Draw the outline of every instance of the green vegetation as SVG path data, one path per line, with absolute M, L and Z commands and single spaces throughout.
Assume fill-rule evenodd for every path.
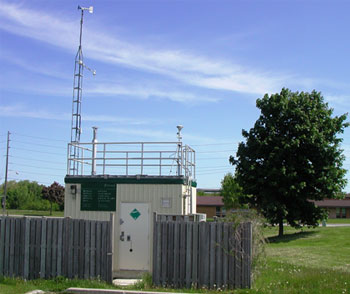
M 239 185 L 235 176 L 231 173 L 227 173 L 221 182 L 221 193 L 223 197 L 223 201 L 226 209 L 235 208 L 242 208 L 246 207 L 242 204 L 241 198 L 245 197 L 244 196 L 242 190 L 242 189 Z
M 246 289 L 224 292 L 222 293 L 249 294 L 257 293 L 266 294 L 270 293 L 293 294 L 320 294 L 331 294 L 335 293 L 346 294 L 350 293 L 350 237 L 350 227 L 342 227 L 307 229 L 297 230 L 290 227 L 285 227 L 285 233 L 283 237 L 276 237 L 279 228 L 273 227 L 264 228 L 264 233 L 269 242 L 266 247 L 266 259 L 260 263 L 257 269 L 258 273 L 251 289 Z M 30 290 L 39 289 L 55 292 L 59 292 L 70 287 L 101 288 L 105 289 L 117 287 L 98 281 L 72 280 L 61 278 L 50 280 L 25 281 L 17 279 L 1 278 L 0 283 L 0 294 L 16 293 L 20 294 Z M 179 289 L 175 290 L 159 288 L 155 289 L 150 287 L 150 275 L 143 277 L 142 281 L 134 286 L 123 287 L 123 289 L 134 290 L 146 290 L 172 292 L 205 293 L 217 293 L 217 291 L 209 291 L 205 289 Z
M 56 182 L 47 187 L 44 186 L 42 189 L 42 198 L 49 201 L 50 203 L 50 215 L 52 215 L 53 207 L 53 205 L 58 205 L 60 211 L 63 211 L 64 207 L 64 199 L 65 191 L 63 186 Z
M 21 181 L 9 181 L 7 184 L 7 188 L 6 209 L 11 210 L 18 210 L 53 211 L 63 211 L 64 199 L 64 187 L 55 182 L 51 186 L 47 187 L 43 185 L 41 185 L 34 181 L 23 180 Z M 4 193 L 4 183 L 0 187 L 0 195 L 2 196 Z
M 344 219 L 346 218 L 343 218 L 339 219 L 327 219 L 326 223 L 329 224 L 350 224 L 350 218 Z
M 314 91 L 310 93 L 304 92 L 292 92 L 284 87 L 280 93 L 270 95 L 266 94 L 262 99 L 257 99 L 256 105 L 260 109 L 261 113 L 254 125 L 249 131 L 243 130 L 242 134 L 246 141 L 240 143 L 235 158 L 231 156 L 229 161 L 236 166 L 236 178 L 246 196 L 244 202 L 258 209 L 270 223 L 279 225 L 279 236 L 283 235 L 284 221 L 296 228 L 303 226 L 317 226 L 318 222 L 325 217 L 325 211 L 308 200 L 321 200 L 325 198 L 337 198 L 346 184 L 345 174 L 346 170 L 341 166 L 345 158 L 340 147 L 342 139 L 337 137 L 350 124 L 346 122 L 347 114 L 333 117 L 333 111 L 324 100 L 321 93 Z
M 51 216 L 49 210 L 45 211 L 37 210 L 23 210 L 11 209 L 7 209 L 6 212 L 9 215 L 13 215 L 32 216 L 47 216 L 62 217 L 64 216 L 64 212 L 62 211 L 53 211 Z M 2 212 L 1 210 L 0 214 L 2 214 Z
M 42 280 L 42 279 L 27 281 L 21 279 L 7 278 L 0 278 L 0 294 L 14 294 L 12 293 L 20 294 L 28 292 L 34 290 L 39 289 L 44 291 L 57 292 L 62 292 L 68 288 L 73 287 L 91 288 L 112 289 L 116 287 L 100 281 L 94 280 L 71 280 L 61 277 L 55 279 L 47 280 Z
M 350 227 L 324 228 L 296 230 L 292 228 L 288 227 L 286 233 L 283 237 L 275 237 L 277 230 L 276 228 L 266 228 L 265 233 L 268 237 L 269 243 L 267 247 L 267 263 L 260 268 L 260 274 L 255 281 L 253 289 L 246 291 L 240 291 L 236 293 L 318 293 L 326 294 L 341 293 L 345 294 L 350 292 L 350 240 L 348 237 L 350 234 Z

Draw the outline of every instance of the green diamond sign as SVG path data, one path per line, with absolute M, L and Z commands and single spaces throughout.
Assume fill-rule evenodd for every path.
M 135 208 L 130 214 L 131 217 L 135 220 L 142 214 Z

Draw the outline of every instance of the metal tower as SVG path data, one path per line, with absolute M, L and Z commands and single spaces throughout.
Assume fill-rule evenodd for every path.
M 96 72 L 85 65 L 83 61 L 82 44 L 82 32 L 84 11 L 86 10 L 93 14 L 93 7 L 91 6 L 87 8 L 85 7 L 77 6 L 81 11 L 80 32 L 79 47 L 75 59 L 74 79 L 73 90 L 72 116 L 71 131 L 71 144 L 69 152 L 70 162 L 70 174 L 74 175 L 78 174 L 79 168 L 79 163 L 77 160 L 79 157 L 79 150 L 78 145 L 80 141 L 81 129 L 81 111 L 82 93 L 83 73 L 84 67 L 90 71 L 94 74 L 95 76 Z

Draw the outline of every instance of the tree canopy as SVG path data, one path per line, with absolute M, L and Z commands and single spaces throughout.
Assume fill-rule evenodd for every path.
M 235 157 L 230 156 L 230 162 L 236 166 L 237 180 L 246 195 L 245 201 L 257 209 L 273 224 L 279 224 L 279 234 L 283 235 L 283 221 L 287 221 L 291 226 L 296 227 L 302 225 L 315 226 L 324 216 L 324 211 L 313 204 L 312 200 L 321 200 L 325 198 L 334 198 L 343 189 L 346 184 L 344 177 L 346 171 L 342 167 L 344 156 L 340 147 L 341 139 L 336 136 L 343 132 L 345 127 L 350 126 L 346 122 L 347 114 L 332 117 L 333 111 L 324 100 L 321 93 L 314 91 L 310 93 L 304 92 L 293 92 L 284 88 L 281 92 L 270 96 L 266 94 L 262 99 L 258 99 L 256 104 L 262 113 L 249 132 L 242 130 L 245 141 L 240 143 Z
M 55 203 L 60 207 L 60 210 L 63 210 L 64 206 L 64 197 L 65 191 L 63 186 L 56 182 L 54 182 L 54 183 L 47 187 L 45 185 L 42 189 L 42 195 L 43 199 L 49 200 L 51 205 L 50 210 L 50 214 L 52 214 L 52 204 Z
M 235 177 L 232 173 L 227 173 L 221 182 L 221 194 L 223 198 L 224 205 L 226 209 L 234 208 L 238 208 L 242 207 L 241 200 L 243 196 L 242 189 L 239 185 Z
M 7 184 L 7 194 L 6 207 L 9 209 L 44 209 L 48 208 L 48 203 L 42 203 L 41 192 L 43 186 L 34 181 L 32 182 L 27 180 L 17 181 L 9 181 Z M 4 191 L 4 183 L 0 187 L 0 194 L 3 195 Z

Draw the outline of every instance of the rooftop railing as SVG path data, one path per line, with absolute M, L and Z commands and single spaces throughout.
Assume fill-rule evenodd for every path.
M 179 142 L 97 142 L 93 142 L 89 143 L 68 143 L 67 175 L 123 175 L 127 176 L 136 175 L 165 176 L 184 176 L 187 178 L 195 179 L 195 151 L 190 147 Z

